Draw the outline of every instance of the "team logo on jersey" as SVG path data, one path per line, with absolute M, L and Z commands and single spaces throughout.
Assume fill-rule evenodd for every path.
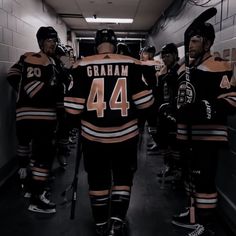
M 195 101 L 195 97 L 196 95 L 195 90 L 192 84 L 188 82 L 184 81 L 180 83 L 178 91 L 177 108 L 179 109 L 181 105 L 185 104 L 186 103 L 191 103 Z
M 222 78 L 220 85 L 220 88 L 224 88 L 229 89 L 231 86 L 230 82 L 227 75 L 224 75 Z

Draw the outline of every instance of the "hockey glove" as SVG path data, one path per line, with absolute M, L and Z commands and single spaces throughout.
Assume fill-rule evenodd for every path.
M 177 118 L 179 122 L 191 123 L 204 122 L 212 120 L 215 116 L 216 111 L 215 109 L 215 105 L 210 104 L 210 102 L 206 100 L 202 100 L 199 102 L 193 103 L 189 103 L 182 106 L 178 109 L 177 114 Z
M 166 103 L 162 104 L 159 108 L 159 113 L 161 118 L 166 119 L 170 121 L 175 123 L 176 121 L 175 116 L 173 114 L 173 110 L 172 106 L 168 103 Z

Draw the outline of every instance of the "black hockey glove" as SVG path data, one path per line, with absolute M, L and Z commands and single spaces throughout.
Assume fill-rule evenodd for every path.
M 215 116 L 216 111 L 215 108 L 217 106 L 210 104 L 210 102 L 206 100 L 202 100 L 202 101 L 194 103 L 189 103 L 182 106 L 178 109 L 177 114 L 177 118 L 179 122 L 192 123 L 200 122 L 204 121 L 208 121 L 212 120 Z
M 162 104 L 159 108 L 159 114 L 162 119 L 165 119 L 175 123 L 176 121 L 176 119 L 174 115 L 172 106 L 168 103 L 166 103 Z

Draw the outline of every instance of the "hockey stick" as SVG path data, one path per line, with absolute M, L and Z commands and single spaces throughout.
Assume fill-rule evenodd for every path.
M 214 16 L 216 15 L 217 11 L 218 10 L 214 7 L 213 7 L 211 8 L 210 8 L 201 13 L 198 17 L 193 20 L 193 21 L 188 27 L 185 31 L 184 35 L 184 39 L 185 47 L 187 46 L 188 47 L 188 42 L 187 38 L 192 29 L 193 29 L 200 24 L 204 23 L 210 19 Z M 187 45 L 186 44 L 187 42 Z
M 190 71 L 189 52 L 189 45 L 191 32 L 200 24 L 202 24 L 210 19 L 214 16 L 215 16 L 217 12 L 216 8 L 213 7 L 208 9 L 203 12 L 196 18 L 193 21 L 190 25 L 186 30 L 184 34 L 184 38 L 185 58 L 185 90 L 186 88 L 185 95 L 185 103 L 191 103 L 191 91 L 188 87 L 189 82 L 190 84 L 191 75 Z M 191 124 L 192 123 L 188 122 L 187 127 L 188 142 L 189 162 L 189 180 L 190 200 L 190 223 L 195 223 L 195 214 L 194 199 L 194 195 L 193 197 L 194 192 L 192 184 L 192 176 L 191 169 L 192 169 L 191 165 L 192 147 L 192 137 Z
M 80 161 L 82 157 L 81 142 L 80 131 L 78 131 L 78 140 L 76 153 L 75 166 L 74 177 L 72 183 L 63 191 L 61 195 L 64 197 L 64 200 L 62 204 L 60 205 L 64 205 L 70 202 L 69 201 L 67 198 L 67 194 L 71 189 L 72 191 L 71 209 L 70 219 L 74 219 L 75 217 L 75 212 L 77 197 L 77 188 L 79 171 Z
M 71 212 L 70 219 L 74 219 L 75 217 L 75 212 L 77 197 L 77 189 L 78 181 L 79 169 L 80 161 L 82 156 L 81 143 L 80 131 L 79 130 L 78 139 L 77 149 L 76 156 L 75 169 L 74 178 L 72 184 L 73 191 L 72 192 L 72 197 Z
M 185 54 L 185 58 L 186 76 L 185 74 L 186 86 L 187 86 L 187 82 L 190 82 L 190 78 L 189 61 L 189 43 L 190 39 L 189 37 L 193 29 L 200 24 L 201 24 L 207 21 L 217 14 L 217 10 L 215 7 L 211 7 L 213 8 L 210 8 L 201 13 L 198 17 L 193 20 L 193 21 L 186 30 L 184 34 L 184 42 Z M 188 90 L 187 92 L 186 90 L 186 95 L 188 95 Z M 188 98 L 185 102 L 189 102 Z M 187 87 L 186 88 L 187 91 Z

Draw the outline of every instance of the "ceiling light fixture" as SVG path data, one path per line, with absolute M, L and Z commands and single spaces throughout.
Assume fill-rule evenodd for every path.
M 121 23 L 133 23 L 133 19 L 129 18 L 107 18 L 91 17 L 87 17 L 85 18 L 86 22 L 91 23 L 118 23 L 116 24 Z
M 129 37 L 131 38 L 123 37 L 118 37 L 117 40 L 120 41 L 145 41 L 145 38 L 133 38 Z M 76 37 L 76 39 L 81 40 L 93 40 L 96 38 L 92 37 Z

